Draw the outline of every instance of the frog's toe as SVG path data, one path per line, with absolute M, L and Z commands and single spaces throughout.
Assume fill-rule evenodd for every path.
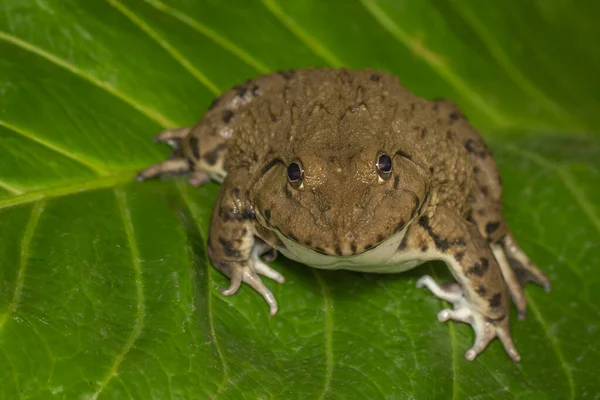
M 473 345 L 465 354 L 466 360 L 474 360 L 478 354 L 482 353 L 490 342 L 496 337 L 500 339 L 506 351 L 513 361 L 517 362 L 520 361 L 520 357 L 515 347 L 510 334 L 508 318 L 504 317 L 497 320 L 487 318 L 479 312 L 475 310 L 464 296 L 462 290 L 458 284 L 452 283 L 439 285 L 432 277 L 426 275 L 419 279 L 417 283 L 417 287 L 426 287 L 437 297 L 453 304 L 454 309 L 445 309 L 439 312 L 437 317 L 440 322 L 445 322 L 449 320 L 465 323 L 471 325 L 475 333 L 475 341 Z
M 470 361 L 475 359 L 478 354 L 482 353 L 491 341 L 496 337 L 498 337 L 502 343 L 506 352 L 514 362 L 520 362 L 520 356 L 513 342 L 510 334 L 508 321 L 505 318 L 500 321 L 491 321 L 486 319 L 480 315 L 474 317 L 474 322 L 472 325 L 476 336 L 474 345 L 465 354 L 465 358 Z
M 264 275 L 277 281 L 283 284 L 283 276 L 276 271 L 272 269 L 265 264 L 261 265 L 254 262 L 252 267 L 247 264 L 242 266 L 237 265 L 232 269 L 230 277 L 230 285 L 227 289 L 223 289 L 219 292 L 225 296 L 230 296 L 235 294 L 239 289 L 242 282 L 246 283 L 259 293 L 265 300 L 269 306 L 271 315 L 275 315 L 277 313 L 278 307 L 277 301 L 271 291 L 265 286 L 260 277 L 259 274 Z
M 417 282 L 416 285 L 419 288 L 425 287 L 428 289 L 437 297 L 448 302 L 453 303 L 457 302 L 463 296 L 463 292 L 459 284 L 453 283 L 439 284 L 429 275 L 422 276 Z
M 191 176 L 188 179 L 188 183 L 193 186 L 200 186 L 210 181 L 210 178 L 208 174 L 202 171 L 198 170 L 192 172 Z
M 510 264 L 522 285 L 528 282 L 533 282 L 543 287 L 547 293 L 551 291 L 551 283 L 548 277 L 533 263 L 522 249 L 521 249 L 513 235 L 509 233 L 504 238 L 502 242 L 506 255 Z
M 185 137 L 190 131 L 190 127 L 183 127 L 181 128 L 177 128 L 164 131 L 157 135 L 153 137 L 153 142 L 160 142 L 167 143 L 173 147 L 177 147 L 179 145 L 179 141 Z
M 174 158 L 151 166 L 138 173 L 136 177 L 137 181 L 142 181 L 148 179 L 157 177 L 179 175 L 189 172 L 190 166 L 188 161 L 182 158 Z
M 275 270 L 259 259 L 255 259 L 254 262 L 254 269 L 257 273 L 265 276 L 281 284 L 285 283 L 285 279 L 282 274 Z
M 449 309 L 444 309 L 438 313 L 438 320 L 441 322 L 445 322 L 451 319 L 456 321 L 463 322 L 468 324 L 472 324 L 474 323 L 471 311 L 469 308 L 465 307 L 453 310 Z

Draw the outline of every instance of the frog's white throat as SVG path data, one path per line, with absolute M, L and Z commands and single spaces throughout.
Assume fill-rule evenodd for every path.
M 401 266 L 393 262 L 394 257 L 397 253 L 401 242 L 405 235 L 408 224 L 403 229 L 397 232 L 373 248 L 360 254 L 349 256 L 338 256 L 321 254 L 290 239 L 276 231 L 277 235 L 284 244 L 286 248 L 277 248 L 286 257 L 315 268 L 333 270 L 341 269 L 366 272 L 380 272 L 382 273 L 408 269 L 412 268 L 416 264 Z

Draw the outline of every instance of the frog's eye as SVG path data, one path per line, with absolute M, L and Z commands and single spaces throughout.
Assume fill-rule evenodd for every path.
M 299 160 L 294 160 L 289 164 L 287 169 L 288 179 L 289 183 L 295 188 L 301 188 L 303 183 L 304 174 L 304 170 L 302 165 Z
M 376 166 L 377 168 L 377 172 L 380 178 L 380 182 L 387 180 L 391 176 L 392 166 L 392 160 L 390 156 L 383 152 L 381 152 L 378 154 Z

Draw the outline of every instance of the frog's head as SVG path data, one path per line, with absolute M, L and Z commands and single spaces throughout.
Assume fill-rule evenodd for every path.
M 289 147 L 280 151 L 264 162 L 257 181 L 251 190 L 250 195 L 259 223 L 278 234 L 284 243 L 304 252 L 308 249 L 329 256 L 354 257 L 377 247 L 402 231 L 405 226 L 418 215 L 427 197 L 429 171 L 418 164 L 394 138 L 399 135 L 376 129 L 369 119 L 357 119 L 345 126 L 339 123 L 326 125 L 308 137 L 292 139 Z

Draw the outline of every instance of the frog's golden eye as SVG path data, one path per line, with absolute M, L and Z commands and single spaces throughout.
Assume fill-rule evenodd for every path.
M 377 172 L 379 176 L 381 182 L 385 181 L 391 176 L 392 168 L 392 160 L 390 156 L 384 152 L 380 152 L 377 157 L 376 168 L 377 166 Z
M 304 174 L 304 170 L 302 164 L 299 160 L 294 160 L 288 165 L 287 172 L 288 176 L 288 180 L 291 186 L 295 188 L 301 188 L 303 184 Z

